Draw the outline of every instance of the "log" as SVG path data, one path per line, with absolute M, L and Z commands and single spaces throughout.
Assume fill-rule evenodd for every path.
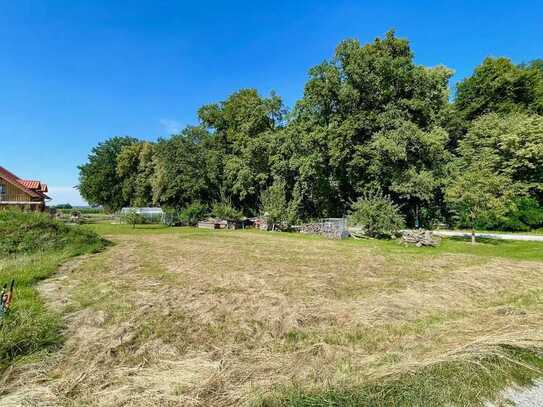
M 406 244 L 413 244 L 418 247 L 425 246 L 436 246 L 440 244 L 441 239 L 434 235 L 432 231 L 421 229 L 417 230 L 408 230 L 402 231 L 401 241 Z

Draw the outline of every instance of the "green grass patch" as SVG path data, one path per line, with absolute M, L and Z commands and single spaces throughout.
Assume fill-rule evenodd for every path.
M 100 251 L 107 242 L 91 231 L 64 225 L 43 214 L 3 211 L 0 216 L 0 285 L 9 284 L 13 278 L 17 281 L 11 310 L 0 322 L 0 371 L 21 357 L 34 354 L 59 343 L 61 322 L 59 316 L 47 308 L 35 287 L 36 283 L 54 273 L 62 262 L 73 256 Z
M 446 254 L 473 255 L 483 257 L 491 257 L 506 258 L 518 260 L 543 261 L 543 243 L 535 241 L 518 241 L 483 239 L 478 239 L 477 243 L 473 245 L 468 239 L 458 238 L 444 238 L 438 247 L 420 247 L 402 245 L 396 240 L 377 240 L 373 239 L 361 240 L 348 239 L 334 242 L 339 250 L 343 246 L 352 246 L 379 250 L 384 255 L 399 255 L 432 256 Z M 85 229 L 93 231 L 101 235 L 137 235 L 160 234 L 179 234 L 189 237 L 201 236 L 209 238 L 214 234 L 223 238 L 229 235 L 233 237 L 243 234 L 272 234 L 276 237 L 282 239 L 309 240 L 324 240 L 320 236 L 292 233 L 267 232 L 251 229 L 231 231 L 225 230 L 209 230 L 190 227 L 170 227 L 162 225 L 139 225 L 134 228 L 130 225 L 118 224 L 93 224 L 84 226 Z
M 503 388 L 513 384 L 524 386 L 531 384 L 540 376 L 543 369 L 543 357 L 537 351 L 509 345 L 501 345 L 474 356 L 436 363 L 421 367 L 416 367 L 410 372 L 368 382 L 359 386 L 339 387 L 312 390 L 301 385 L 275 388 L 271 393 L 259 396 L 253 405 L 257 407 L 302 407 L 409 406 L 431 407 L 450 406 L 484 406 L 485 400 L 497 400 Z

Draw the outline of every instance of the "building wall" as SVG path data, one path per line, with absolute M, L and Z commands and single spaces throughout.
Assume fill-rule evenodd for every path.
M 6 193 L 3 197 L 0 197 L 0 200 L 6 201 L 27 202 L 33 201 L 31 197 L 18 188 L 9 183 L 0 177 L 0 184 L 4 186 Z

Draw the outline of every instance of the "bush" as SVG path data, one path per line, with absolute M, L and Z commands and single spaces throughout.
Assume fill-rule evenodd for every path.
M 121 221 L 127 224 L 129 224 L 133 226 L 134 229 L 137 224 L 145 224 L 146 220 L 142 215 L 138 214 L 136 210 L 130 210 L 121 216 Z
M 481 229 L 492 230 L 521 231 L 528 231 L 532 229 L 535 229 L 543 225 L 543 209 L 539 203 L 535 198 L 528 196 L 524 196 L 515 199 L 509 210 L 497 221 L 478 224 Z
M 215 218 L 224 220 L 233 221 L 240 221 L 243 217 L 243 213 L 235 208 L 231 202 L 231 201 L 227 199 L 223 199 L 221 202 L 217 202 L 213 204 L 211 213 Z
M 260 199 L 261 201 L 263 216 L 267 219 L 268 224 L 272 225 L 272 230 L 275 230 L 276 225 L 288 226 L 289 214 L 289 210 L 285 192 L 286 188 L 286 184 L 284 180 L 277 180 L 266 190 L 262 191 Z
M 405 226 L 404 219 L 399 210 L 399 207 L 387 196 L 380 191 L 368 191 L 352 205 L 352 210 L 349 217 L 350 224 L 362 227 L 366 235 L 377 238 L 391 238 L 396 236 L 400 230 Z
M 208 210 L 207 206 L 198 201 L 195 201 L 181 210 L 178 217 L 181 224 L 184 225 L 195 226 L 198 222 L 206 217 Z

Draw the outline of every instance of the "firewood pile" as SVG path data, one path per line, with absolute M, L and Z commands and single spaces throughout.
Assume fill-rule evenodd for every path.
M 311 223 L 309 224 L 305 224 L 300 227 L 300 232 L 303 233 L 316 234 L 320 234 L 323 232 L 323 228 L 321 223 Z
M 402 235 L 401 239 L 402 243 L 407 244 L 413 244 L 418 247 L 425 246 L 436 246 L 440 244 L 441 239 L 434 235 L 432 231 L 420 229 L 421 230 L 408 230 L 402 231 Z
M 321 222 L 319 223 L 311 223 L 302 225 L 298 230 L 302 233 L 317 234 L 325 237 L 329 239 L 333 239 L 338 240 L 348 237 L 349 233 L 340 226 L 331 223 L 325 222 Z

